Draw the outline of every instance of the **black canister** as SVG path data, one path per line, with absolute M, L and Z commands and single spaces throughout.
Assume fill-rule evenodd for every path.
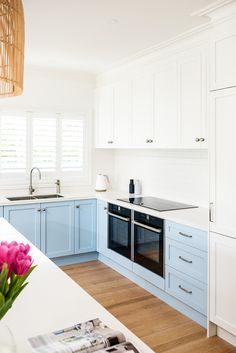
M 134 194 L 134 186 L 135 188 L 134 184 L 134 180 L 132 179 L 130 179 L 129 188 L 129 194 Z

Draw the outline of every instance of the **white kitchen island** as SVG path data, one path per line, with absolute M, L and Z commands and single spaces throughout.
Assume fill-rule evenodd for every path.
M 32 245 L 30 254 L 34 258 L 34 262 L 38 267 L 33 271 L 29 278 L 29 284 L 16 300 L 13 306 L 6 315 L 3 320 L 13 332 L 17 345 L 17 353 L 25 353 L 32 352 L 29 345 L 26 338 L 53 331 L 95 318 L 99 318 L 112 328 L 117 329 L 123 332 L 127 339 L 134 343 L 139 350 L 144 353 L 153 353 L 153 351 L 106 310 L 85 291 L 61 270 L 41 252 L 36 247 Z M 9 241 L 15 240 L 19 242 L 28 243 L 27 239 L 14 228 L 4 219 L 0 217 L 0 241 L 6 240 Z M 136 313 L 130 313 L 131 316 Z

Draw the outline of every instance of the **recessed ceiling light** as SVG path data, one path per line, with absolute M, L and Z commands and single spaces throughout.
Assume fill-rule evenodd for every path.
M 108 24 L 115 25 L 119 23 L 119 20 L 115 18 L 112 18 L 108 20 Z

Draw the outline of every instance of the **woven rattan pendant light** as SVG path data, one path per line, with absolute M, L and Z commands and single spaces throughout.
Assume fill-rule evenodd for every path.
M 22 1 L 20 0 L 0 0 L 0 97 L 16 96 L 21 94 L 23 90 L 24 55 L 24 15 Z

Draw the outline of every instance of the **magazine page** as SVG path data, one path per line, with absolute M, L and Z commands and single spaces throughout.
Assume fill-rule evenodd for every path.
M 129 342 L 125 342 L 114 346 L 102 349 L 96 352 L 97 353 L 139 353 L 139 352 L 133 344 Z
M 28 339 L 32 349 L 32 352 L 39 353 L 75 353 L 77 352 L 90 353 L 104 349 L 109 347 L 118 345 L 121 343 L 125 342 L 125 337 L 121 332 L 113 330 L 108 327 L 99 319 L 95 319 L 83 323 L 77 324 L 72 327 L 59 330 L 54 332 L 33 337 Z

